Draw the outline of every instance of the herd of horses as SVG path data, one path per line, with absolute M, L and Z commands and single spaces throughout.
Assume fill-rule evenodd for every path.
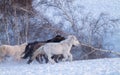
M 58 35 L 53 38 L 46 41 L 37 41 L 29 43 L 24 43 L 20 45 L 13 45 L 15 46 L 7 45 L 1 45 L 0 48 L 0 62 L 5 61 L 5 60 L 7 57 L 11 57 L 15 60 L 19 61 L 23 59 L 27 59 L 27 63 L 30 64 L 33 60 L 37 59 L 35 60 L 40 63 L 44 61 L 46 63 L 51 62 L 49 63 L 55 64 L 53 63 L 58 63 L 60 61 L 72 61 L 73 59 L 72 55 L 70 51 L 71 51 L 72 46 L 78 46 L 80 44 L 77 38 L 73 35 L 68 35 L 68 37 L 67 38 L 60 36 L 62 35 Z

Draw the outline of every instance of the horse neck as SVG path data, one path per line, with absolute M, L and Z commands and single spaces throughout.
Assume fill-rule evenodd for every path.
M 42 54 L 46 53 L 44 51 L 44 46 L 39 47 L 37 50 L 39 50 L 41 54 Z
M 62 44 L 66 44 L 71 47 L 72 47 L 73 44 L 71 39 L 67 39 L 60 42 Z

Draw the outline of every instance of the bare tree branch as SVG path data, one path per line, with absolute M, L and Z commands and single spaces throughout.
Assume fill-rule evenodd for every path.
M 81 47 L 82 46 L 88 47 L 93 50 L 89 53 L 85 55 L 85 56 L 94 52 L 95 51 L 100 51 L 104 52 L 111 53 L 118 55 L 120 55 L 120 52 L 116 52 L 112 50 L 107 50 L 96 48 L 92 46 L 86 44 L 80 43 Z

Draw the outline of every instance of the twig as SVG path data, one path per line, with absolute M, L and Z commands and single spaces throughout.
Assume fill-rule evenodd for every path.
M 96 51 L 97 50 L 92 50 L 92 51 L 80 57 L 80 59 L 84 58 L 84 57 L 89 55 Z
M 110 51 L 112 50 L 107 50 L 96 48 L 92 46 L 81 43 L 80 45 L 83 46 L 89 47 L 94 50 L 97 51 L 107 52 L 112 53 L 118 55 L 120 55 L 120 52 Z M 90 51 L 89 55 L 91 53 Z

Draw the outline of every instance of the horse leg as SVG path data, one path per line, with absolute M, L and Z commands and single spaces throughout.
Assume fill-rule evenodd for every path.
M 30 52 L 26 52 L 26 54 L 25 52 L 23 57 L 22 55 L 22 59 L 25 59 L 29 57 L 30 56 Z
M 36 61 L 40 63 L 41 63 L 40 59 L 38 59 L 42 57 L 39 57 L 39 54 L 36 58 Z
M 0 62 L 1 62 L 5 59 L 3 57 L 0 57 Z
M 64 58 L 62 54 L 58 55 L 54 55 L 54 59 L 57 64 L 58 62 L 58 61 L 63 59 Z
M 49 62 L 52 64 L 56 63 L 55 62 L 51 57 L 53 56 L 49 54 L 48 57 Z
M 31 56 L 27 63 L 30 64 L 37 56 L 38 55 L 40 54 L 39 51 L 40 50 L 34 52 L 32 58 Z
M 45 55 L 43 54 L 39 54 L 36 58 L 36 59 L 40 64 L 43 60 L 42 56 L 43 57 L 45 58 Z M 48 59 L 47 58 L 47 60 L 48 60 Z M 41 61 L 40 62 L 40 60 L 41 60 Z
M 68 56 L 65 52 L 63 55 L 64 58 L 62 60 L 63 62 L 67 60 L 68 58 Z
M 60 53 L 58 60 L 62 61 L 63 57 L 64 58 L 62 53 L 61 55 Z
M 47 62 L 49 61 L 47 56 L 44 54 L 43 56 L 45 60 L 45 63 L 49 63 Z
M 54 59 L 54 60 L 57 64 L 58 62 L 59 55 L 54 55 L 50 58 Z
M 73 57 L 71 53 L 68 54 L 69 58 L 69 61 L 72 61 L 73 59 Z

